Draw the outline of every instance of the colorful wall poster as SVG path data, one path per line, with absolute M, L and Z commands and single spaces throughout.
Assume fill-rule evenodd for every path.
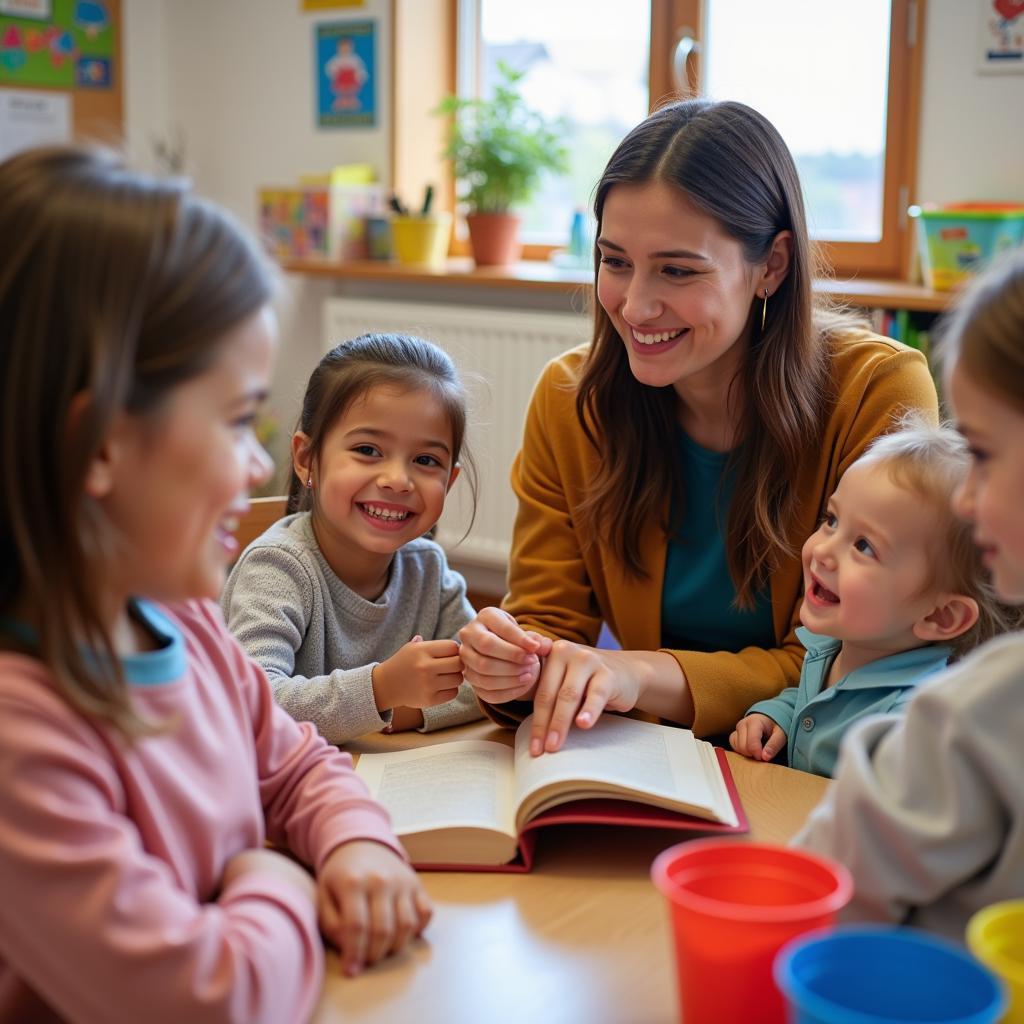
M 46 4 L 6 0 L 0 16 L 0 83 L 70 89 L 74 87 L 109 88 L 112 84 L 113 60 L 116 49 L 115 30 L 106 0 L 47 0 Z M 31 7 L 39 11 L 49 10 L 49 14 L 27 13 Z
M 317 126 L 323 128 L 346 127 L 373 127 L 376 123 L 376 21 L 368 20 L 316 24 L 315 29 L 315 56 L 317 87 Z
M 979 0 L 981 17 L 978 67 L 980 71 L 988 73 L 1024 72 L 1024 0 Z

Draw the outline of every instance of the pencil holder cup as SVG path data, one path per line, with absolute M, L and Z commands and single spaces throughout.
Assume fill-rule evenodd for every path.
M 996 1024 L 1007 1003 L 999 980 L 964 950 L 950 942 L 911 927 L 843 925 L 832 930 L 811 933 L 788 944 L 777 956 L 774 968 L 775 980 L 788 999 L 792 1024 Z
M 660 854 L 651 867 L 652 879 L 669 904 L 682 1015 L 685 1024 L 713 1021 L 717 1024 L 785 1024 L 785 1004 L 772 978 L 774 954 L 789 940 L 805 931 L 831 924 L 837 911 L 848 901 L 854 888 L 847 868 L 824 857 L 775 845 L 701 838 L 672 847 Z
M 394 258 L 401 264 L 424 265 L 437 269 L 443 266 L 447 256 L 451 226 L 451 214 L 443 211 L 426 216 L 394 216 L 391 221 L 392 246 Z
M 977 958 L 1002 979 L 1007 989 L 1010 1004 L 1002 1024 L 1024 1024 L 1024 898 L 995 903 L 975 913 L 968 922 L 966 937 L 968 947 Z

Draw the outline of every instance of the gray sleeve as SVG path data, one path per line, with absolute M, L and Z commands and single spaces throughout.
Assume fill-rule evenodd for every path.
M 456 638 L 457 631 L 474 618 L 475 612 L 466 596 L 466 584 L 462 575 L 448 566 L 445 560 L 442 567 L 440 610 L 435 638 Z
M 442 566 L 440 610 L 435 639 L 455 638 L 458 630 L 472 620 L 475 613 L 466 596 L 466 584 L 462 575 L 448 566 L 445 559 Z M 418 731 L 429 732 L 477 720 L 484 716 L 471 686 L 464 682 L 455 698 L 443 704 L 423 709 L 424 726 Z
M 792 843 L 828 855 L 846 864 L 856 880 L 856 893 L 843 914 L 845 920 L 881 920 L 903 922 L 914 908 L 932 905 L 997 859 L 1005 834 L 1006 810 L 1000 804 L 1000 782 L 993 777 L 992 760 L 986 753 L 986 723 L 975 721 L 941 691 L 929 687 L 919 691 L 903 716 L 874 716 L 853 727 L 844 740 L 833 786 Z M 970 689 L 974 680 L 957 678 L 956 682 Z
M 231 574 L 222 597 L 222 606 L 227 624 L 248 654 L 264 669 L 273 688 L 275 699 L 295 720 L 311 722 L 328 741 L 339 744 L 370 732 L 378 732 L 391 721 L 390 710 L 382 716 L 377 710 L 372 685 L 372 663 L 349 670 L 340 669 L 309 676 L 296 674 L 296 657 L 306 639 L 315 603 L 315 583 L 310 571 L 295 553 L 278 547 L 262 546 L 247 550 Z
M 419 731 L 429 732 L 477 720 L 484 716 L 471 685 L 463 681 L 456 697 L 448 702 L 432 707 L 422 709 L 424 724 Z

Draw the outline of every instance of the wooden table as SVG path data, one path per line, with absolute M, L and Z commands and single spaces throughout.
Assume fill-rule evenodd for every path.
M 448 1024 L 672 1024 L 679 1019 L 667 909 L 649 879 L 650 863 L 659 851 L 679 841 L 679 834 L 658 830 L 583 827 L 548 831 L 538 842 L 537 862 L 530 874 L 426 873 L 422 875 L 436 910 L 425 937 L 404 955 L 384 961 L 352 980 L 341 975 L 336 954 L 329 954 L 323 995 L 313 1019 L 315 1023 Z M 784 842 L 796 832 L 828 786 L 827 780 L 775 765 L 756 763 L 729 753 L 730 766 L 751 826 L 749 839 Z M 403 748 L 459 738 L 512 738 L 509 732 L 478 723 L 432 735 L 373 736 L 345 747 L 354 753 Z

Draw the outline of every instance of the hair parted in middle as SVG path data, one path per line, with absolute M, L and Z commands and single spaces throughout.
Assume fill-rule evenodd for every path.
M 932 552 L 930 577 L 925 584 L 925 589 L 933 587 L 974 598 L 978 605 L 978 618 L 972 628 L 950 642 L 954 661 L 994 636 L 1019 628 L 1024 621 L 1024 610 L 1003 604 L 995 593 L 972 535 L 973 525 L 955 515 L 952 504 L 954 495 L 967 476 L 971 457 L 966 440 L 950 425 L 933 426 L 918 413 L 907 413 L 899 419 L 896 431 L 877 437 L 854 464 L 880 464 L 887 470 L 893 483 L 917 497 L 936 513 L 939 527 Z
M 351 405 L 373 388 L 386 387 L 402 391 L 428 390 L 436 397 L 444 409 L 452 430 L 452 464 L 461 466 L 470 488 L 474 517 L 479 489 L 476 468 L 466 442 L 468 403 L 466 392 L 458 371 L 447 353 L 427 340 L 415 336 L 393 333 L 370 333 L 338 344 L 322 358 L 309 379 L 296 429 L 308 436 L 311 466 L 318 463 L 326 435 Z M 311 510 L 314 505 L 314 496 L 305 480 L 300 480 L 293 468 L 289 477 L 288 513 Z
M 652 113 L 626 136 L 610 159 L 596 190 L 594 208 L 599 235 L 608 192 L 619 184 L 666 183 L 717 222 L 740 246 L 750 265 L 765 261 L 779 232 L 792 232 L 792 255 L 788 273 L 771 298 L 762 330 L 762 301 L 752 303 L 747 320 L 748 345 L 735 387 L 741 390 L 743 412 L 737 435 L 741 442 L 734 459 L 737 481 L 727 526 L 726 548 L 739 608 L 750 608 L 781 555 L 794 553 L 800 538 L 786 536 L 786 524 L 792 522 L 799 497 L 791 486 L 810 439 L 818 437 L 830 399 L 827 369 L 830 334 L 864 322 L 812 299 L 812 280 L 819 270 L 818 258 L 808 235 L 798 175 L 791 154 L 776 129 L 758 112 L 740 103 L 693 99 L 672 103 Z M 643 576 L 639 540 L 670 504 L 681 518 L 684 498 L 669 442 L 678 423 L 678 397 L 673 388 L 646 387 L 633 377 L 623 343 L 605 310 L 595 301 L 593 340 L 577 390 L 577 416 L 591 441 L 602 455 L 591 495 L 581 512 L 585 519 L 584 536 L 603 537 L 631 575 Z M 595 277 L 601 255 L 595 250 Z

